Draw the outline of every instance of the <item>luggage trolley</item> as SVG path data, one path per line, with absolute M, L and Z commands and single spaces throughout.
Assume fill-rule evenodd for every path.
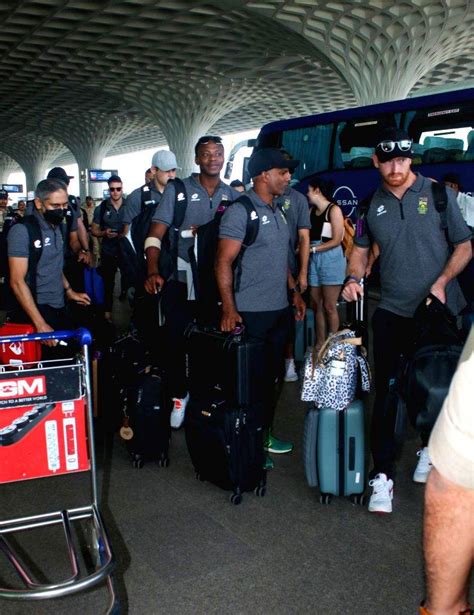
M 0 518 L 0 550 L 21 580 L 24 588 L 0 588 L 0 598 L 16 600 L 41 600 L 61 597 L 91 588 L 101 582 L 106 582 L 110 597 L 107 613 L 120 613 L 120 605 L 112 576 L 115 560 L 104 523 L 98 508 L 98 495 L 93 437 L 93 421 L 88 352 L 91 336 L 88 330 L 58 331 L 50 333 L 38 333 L 0 338 L 0 344 L 18 345 L 27 342 L 50 340 L 76 340 L 82 349 L 76 358 L 0 366 L 0 484 L 87 471 L 90 476 L 89 487 L 91 503 L 79 507 L 4 520 Z M 7 539 L 8 534 L 61 524 L 71 568 L 71 576 L 57 582 L 45 584 L 38 583 L 24 565 Z M 73 522 L 83 521 L 92 542 L 88 547 L 94 562 L 95 570 L 83 570 L 73 538 Z

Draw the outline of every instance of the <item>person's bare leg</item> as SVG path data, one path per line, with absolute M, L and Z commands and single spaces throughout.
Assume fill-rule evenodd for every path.
M 431 615 L 455 615 L 467 607 L 469 578 L 474 559 L 474 491 L 458 486 L 445 478 L 433 467 L 426 485 L 424 519 L 424 551 L 427 597 L 424 605 Z
M 313 308 L 315 316 L 316 339 L 316 343 L 315 345 L 320 347 L 324 342 L 326 338 L 326 323 L 324 311 L 323 306 L 323 299 L 321 287 L 315 287 L 311 286 L 310 290 Z
M 329 332 L 333 333 L 337 332 L 339 328 L 340 320 L 337 308 L 337 303 L 342 287 L 341 285 L 330 285 L 326 286 L 322 286 L 323 305 L 326 315 L 328 324 Z

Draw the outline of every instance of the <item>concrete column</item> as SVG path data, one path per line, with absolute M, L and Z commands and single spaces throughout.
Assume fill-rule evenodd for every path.
M 18 162 L 6 154 L 0 153 L 0 184 L 8 183 L 10 174 L 14 172 L 20 171 Z

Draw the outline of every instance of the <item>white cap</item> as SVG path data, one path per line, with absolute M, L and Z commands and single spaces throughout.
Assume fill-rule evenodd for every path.
M 152 158 L 151 165 L 157 168 L 162 171 L 169 171 L 173 169 L 180 169 L 177 164 L 176 156 L 173 152 L 166 150 L 160 150 L 154 153 Z

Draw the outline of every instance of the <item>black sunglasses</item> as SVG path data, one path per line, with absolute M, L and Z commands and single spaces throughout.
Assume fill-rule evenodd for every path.
M 110 193 L 111 192 L 115 192 L 115 191 L 119 192 L 122 191 L 122 187 L 113 187 L 109 188 Z
M 199 139 L 196 145 L 200 145 L 210 143 L 208 142 L 213 142 L 219 144 L 223 143 L 222 142 L 222 138 L 218 136 L 212 136 L 208 135 L 200 138 Z

